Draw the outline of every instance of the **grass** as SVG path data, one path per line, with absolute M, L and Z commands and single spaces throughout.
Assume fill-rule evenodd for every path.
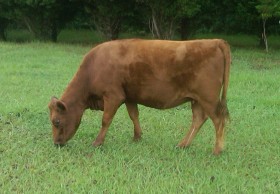
M 232 47 L 233 60 L 228 97 L 228 104 L 231 115 L 231 122 L 227 127 L 225 152 L 217 158 L 211 154 L 214 141 L 214 129 L 211 122 L 207 121 L 195 139 L 192 146 L 187 149 L 179 149 L 174 147 L 184 135 L 191 122 L 191 112 L 189 103 L 170 110 L 161 111 L 140 106 L 140 121 L 144 132 L 142 141 L 136 142 L 132 141 L 133 132 L 132 125 L 124 106 L 120 108 L 108 132 L 105 143 L 101 148 L 90 147 L 92 142 L 98 133 L 101 122 L 102 112 L 93 111 L 86 111 L 79 130 L 72 140 L 64 148 L 57 148 L 53 146 L 47 106 L 51 96 L 55 95 L 59 97 L 76 71 L 83 56 L 91 47 L 86 45 L 71 45 L 62 43 L 58 44 L 33 42 L 27 43 L 0 43 L 0 146 L 0 187 L 1 193 L 278 193 L 280 188 L 280 173 L 279 169 L 280 153 L 280 122 L 279 118 L 280 108 L 280 54 L 279 50 L 271 50 L 269 54 L 257 49 Z

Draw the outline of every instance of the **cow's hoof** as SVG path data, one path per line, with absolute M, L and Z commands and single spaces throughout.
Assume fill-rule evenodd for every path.
M 178 148 L 185 148 L 189 147 L 190 144 L 188 144 L 182 141 L 183 142 L 181 142 L 178 144 L 177 145 Z
M 213 152 L 214 155 L 217 156 L 221 154 L 222 153 L 222 149 L 220 148 L 215 148 Z
M 133 142 L 134 140 L 136 142 L 141 140 L 141 136 L 134 136 L 133 138 Z
M 97 147 L 102 145 L 104 143 L 99 141 L 94 141 L 92 144 L 92 146 Z

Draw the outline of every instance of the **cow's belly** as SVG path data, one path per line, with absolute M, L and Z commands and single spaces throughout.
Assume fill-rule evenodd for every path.
M 132 84 L 127 86 L 125 90 L 126 92 L 126 100 L 130 102 L 132 102 L 146 106 L 159 109 L 163 109 L 172 108 L 190 100 L 191 100 L 191 98 L 188 94 L 188 90 L 181 88 L 176 88 L 171 84 L 158 81 L 154 81 L 146 84 Z

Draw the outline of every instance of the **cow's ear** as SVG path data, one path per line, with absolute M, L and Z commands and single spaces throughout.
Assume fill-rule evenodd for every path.
M 67 108 L 66 107 L 65 103 L 59 100 L 57 100 L 56 105 L 58 109 L 62 112 L 66 111 Z
M 49 109 L 51 109 L 56 106 L 56 102 L 58 101 L 57 97 L 53 96 L 52 98 L 51 96 L 51 99 L 48 105 Z
M 67 108 L 66 107 L 65 103 L 58 99 L 59 98 L 53 97 L 52 97 L 50 102 L 49 104 L 49 108 L 56 107 L 59 111 L 63 112 L 66 111 Z

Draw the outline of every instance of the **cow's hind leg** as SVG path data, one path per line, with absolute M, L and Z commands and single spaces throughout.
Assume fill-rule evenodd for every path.
M 191 105 L 192 107 L 193 116 L 192 121 L 191 127 L 183 139 L 178 145 L 178 147 L 185 147 L 189 146 L 196 135 L 201 127 L 207 119 L 208 117 L 204 111 L 202 107 L 198 102 L 193 100 Z
M 121 100 L 117 98 L 111 98 L 113 99 L 108 98 L 104 98 L 104 111 L 102 119 L 102 126 L 98 135 L 96 139 L 93 143 L 93 146 L 98 146 L 102 144 L 103 144 L 107 131 L 117 110 L 122 103 L 122 100 Z
M 134 140 L 136 141 L 140 139 L 141 137 L 141 129 L 139 121 L 139 114 L 138 107 L 136 103 L 132 103 L 126 102 L 125 105 L 126 103 L 127 110 L 129 114 L 130 118 L 132 121 L 134 125 Z
M 228 112 L 226 111 L 225 113 L 221 111 L 221 106 L 223 106 L 220 101 L 216 103 L 202 103 L 202 105 L 204 109 L 207 113 L 211 119 L 214 125 L 216 132 L 216 139 L 215 146 L 213 152 L 215 155 L 219 155 L 222 151 L 224 146 L 224 130 L 226 119 L 228 116 Z M 226 108 L 226 104 L 225 107 L 223 108 Z
M 213 152 L 214 155 L 218 155 L 223 151 L 224 143 L 224 134 L 225 120 L 224 118 L 218 115 L 213 115 L 211 116 L 210 116 L 213 122 L 215 128 L 216 134 L 216 140 Z

